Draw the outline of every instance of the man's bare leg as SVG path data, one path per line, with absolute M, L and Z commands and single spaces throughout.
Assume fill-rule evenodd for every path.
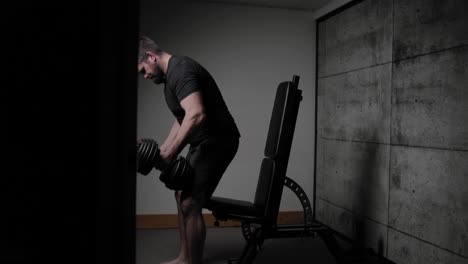
M 180 264 L 189 263 L 189 256 L 187 246 L 187 240 L 185 228 L 185 223 L 183 213 L 181 207 L 181 191 L 176 191 L 175 195 L 176 199 L 178 214 L 179 233 L 180 237 L 180 247 L 179 254 L 177 258 L 171 261 L 162 263 L 163 264 Z
M 192 198 L 193 197 L 187 197 L 181 202 L 182 207 L 182 211 L 184 214 L 185 226 L 185 230 L 187 245 L 188 255 L 190 264 L 201 264 L 203 260 L 203 250 L 205 245 L 206 233 L 206 229 L 205 222 L 202 215 L 202 202 Z

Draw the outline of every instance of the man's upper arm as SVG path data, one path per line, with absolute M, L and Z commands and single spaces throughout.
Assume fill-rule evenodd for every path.
M 196 91 L 194 92 L 193 92 L 187 96 L 180 102 L 182 107 L 185 111 L 186 113 L 199 114 L 204 114 L 204 109 L 202 101 L 202 96 L 200 91 Z
M 197 76 L 197 72 L 195 68 L 187 66 L 179 68 L 177 73 L 180 77 L 178 79 L 176 83 L 175 90 L 175 94 L 180 102 L 181 102 L 188 96 L 195 92 L 200 91 L 200 85 L 199 76 Z

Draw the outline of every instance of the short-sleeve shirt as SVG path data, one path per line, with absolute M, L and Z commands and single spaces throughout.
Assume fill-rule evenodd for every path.
M 179 56 L 173 55 L 169 61 L 166 76 L 164 91 L 167 105 L 180 125 L 185 117 L 185 112 L 180 103 L 184 98 L 197 91 L 201 92 L 202 100 L 206 118 L 204 122 L 194 131 L 188 136 L 188 144 L 196 144 L 209 137 L 240 137 L 239 131 L 231 114 L 215 81 L 207 70 L 194 60 L 185 56 Z

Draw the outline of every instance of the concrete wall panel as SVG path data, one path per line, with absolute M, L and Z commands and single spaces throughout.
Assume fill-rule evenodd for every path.
M 388 243 L 388 257 L 396 263 L 468 263 L 468 103 L 468 1 L 460 0 L 438 1 L 434 0 L 394 1 L 364 0 L 318 23 L 318 65 L 317 182 L 317 219 L 351 238 L 367 237 L 366 231 L 374 234 L 368 239 L 378 253 L 380 245 Z
M 392 146 L 391 155 L 391 173 L 389 213 L 389 225 L 399 230 L 457 253 L 468 256 L 468 193 L 466 188 L 468 184 L 468 152 L 432 149 L 428 148 L 413 148 Z
M 319 70 L 319 77 L 327 76 L 352 70 L 366 67 L 391 61 L 392 47 L 392 0 L 368 0 L 360 3 L 347 10 L 320 23 L 319 28 L 319 37 L 320 41 L 318 56 Z
M 459 149 L 468 149 L 468 91 L 468 46 L 407 60 L 401 61 L 394 64 L 393 75 L 392 130 L 392 144 L 398 144 Z
M 318 129 L 319 136 L 337 139 L 390 143 L 390 127 L 391 87 L 391 63 L 384 65 L 373 67 L 320 79 L 318 87 Z
M 318 197 L 339 205 L 347 209 L 357 215 L 362 215 L 381 223 L 387 224 L 388 220 L 388 203 L 389 153 L 390 145 L 385 145 L 319 139 L 317 153 L 317 197 Z
M 325 223 L 332 228 L 350 238 L 354 239 L 360 244 L 368 248 L 371 248 L 380 255 L 387 256 L 386 248 L 387 238 L 387 227 L 383 225 L 365 218 L 358 217 L 349 211 L 328 202 L 321 199 L 317 199 L 317 219 Z
M 423 263 L 438 264 L 468 264 L 468 259 L 429 244 L 392 229 L 389 229 L 388 238 L 388 258 L 392 261 L 399 264 L 419 264 Z
M 468 1 L 464 0 L 447 0 L 443 1 L 437 0 L 395 0 L 394 23 L 394 59 L 397 60 L 418 55 L 446 49 L 452 47 L 468 44 L 468 16 L 466 15 L 468 11 Z

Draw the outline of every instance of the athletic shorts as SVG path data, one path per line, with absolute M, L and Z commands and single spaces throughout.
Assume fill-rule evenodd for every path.
M 202 198 L 204 202 L 210 199 L 224 173 L 236 154 L 239 146 L 239 139 L 235 137 L 209 137 L 198 144 L 190 147 L 186 157 L 194 171 L 194 178 L 192 187 L 188 190 L 184 190 L 182 195 Z

